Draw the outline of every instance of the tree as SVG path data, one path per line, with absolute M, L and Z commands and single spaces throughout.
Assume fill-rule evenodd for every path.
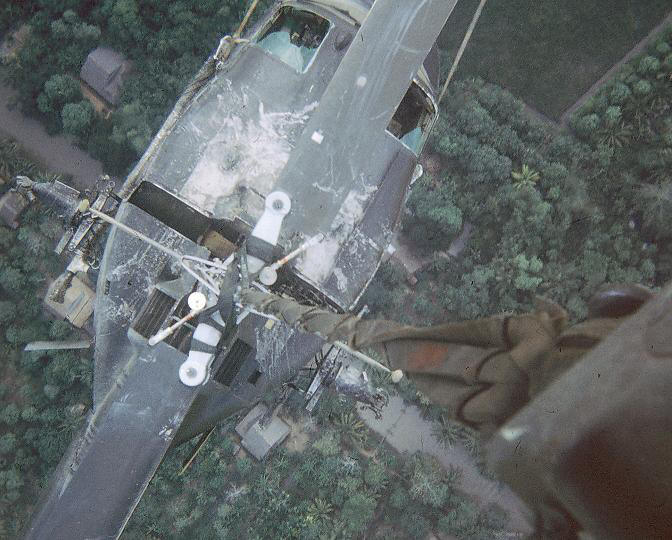
M 137 157 L 143 154 L 151 139 L 152 131 L 149 125 L 146 112 L 140 102 L 136 100 L 131 103 L 123 105 L 113 116 L 113 127 L 111 140 L 117 144 L 131 149 Z
M 11 293 L 19 293 L 25 284 L 25 277 L 19 270 L 11 266 L 7 266 L 3 268 L 0 267 L 0 287 Z
M 0 413 L 0 422 L 2 422 L 9 426 L 14 426 L 20 418 L 20 411 L 15 403 L 10 403 L 4 407 Z
M 452 486 L 443 480 L 447 480 L 445 471 L 441 465 L 434 457 L 422 454 L 414 456 L 411 462 L 410 487 L 410 491 L 412 498 L 426 505 L 437 508 L 442 506 L 448 499 L 452 490 Z
M 377 504 L 374 498 L 364 493 L 359 492 L 353 495 L 345 501 L 341 514 L 341 519 L 344 524 L 344 528 L 346 532 L 352 535 L 358 534 L 362 532 L 366 529 L 374 514 Z
M 61 113 L 64 132 L 77 138 L 85 138 L 94 116 L 94 111 L 90 102 L 84 100 L 77 103 L 69 103 L 64 106 Z
M 403 220 L 403 229 L 415 245 L 434 251 L 447 248 L 459 233 L 462 227 L 462 212 L 454 203 L 457 186 L 455 181 L 449 177 L 435 186 L 432 179 L 424 178 L 416 183 L 407 204 L 410 212 Z
M 128 47 L 134 47 L 141 41 L 145 33 L 145 29 L 139 13 L 139 8 L 136 0 L 105 0 L 102 7 L 102 13 L 107 17 L 108 31 Z
M 16 307 L 12 301 L 6 300 L 2 300 L 0 303 L 0 326 L 12 321 L 16 315 Z
M 511 175 L 515 189 L 533 189 L 541 178 L 539 173 L 531 168 L 527 164 L 523 164 L 521 171 L 517 172 L 512 172 Z
M 82 96 L 79 84 L 74 78 L 68 75 L 57 74 L 52 76 L 45 82 L 43 91 L 38 97 L 37 102 L 39 110 L 46 114 L 58 114 L 66 103 L 82 100 Z
M 446 515 L 439 519 L 438 524 L 438 528 L 442 533 L 454 535 L 460 538 L 472 538 L 480 531 L 479 510 L 474 504 L 466 500 L 460 500 Z
M 16 436 L 12 433 L 6 433 L 0 437 L 0 456 L 10 454 L 16 449 Z
M 379 493 L 383 491 L 388 484 L 389 480 L 389 473 L 387 468 L 382 464 L 371 461 L 367 467 L 364 474 L 364 480 L 367 486 L 375 493 Z

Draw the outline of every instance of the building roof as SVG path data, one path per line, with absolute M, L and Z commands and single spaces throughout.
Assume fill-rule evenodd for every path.
M 90 52 L 80 72 L 80 78 L 109 103 L 113 105 L 118 105 L 124 80 L 130 69 L 131 65 L 129 61 L 125 59 L 123 55 L 109 48 L 103 47 L 99 47 Z
M 259 403 L 251 410 L 236 427 L 236 431 L 241 437 L 241 443 L 245 450 L 255 457 L 259 461 L 263 460 L 270 451 L 284 441 L 288 436 L 290 432 L 290 426 L 277 416 L 272 416 L 264 425 L 260 425 L 260 421 L 269 408 L 262 403 Z
M 0 220 L 9 227 L 16 229 L 19 225 L 18 220 L 21 214 L 29 204 L 25 197 L 14 191 L 9 191 L 0 198 Z

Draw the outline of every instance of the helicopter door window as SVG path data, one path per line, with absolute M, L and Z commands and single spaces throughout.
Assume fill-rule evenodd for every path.
M 301 73 L 307 69 L 328 31 L 330 24 L 327 20 L 311 12 L 290 7 L 285 7 L 279 11 L 277 16 L 271 24 L 257 41 L 257 45 Z
M 428 96 L 414 81 L 397 109 L 387 129 L 393 135 L 417 155 L 420 153 L 436 115 L 434 106 Z

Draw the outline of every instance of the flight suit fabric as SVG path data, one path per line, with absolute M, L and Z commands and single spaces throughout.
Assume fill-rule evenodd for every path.
M 619 319 L 599 318 L 566 328 L 567 313 L 555 303 L 538 298 L 535 312 L 519 315 L 500 315 L 472 321 L 454 322 L 428 327 L 408 326 L 385 320 L 363 320 L 351 314 L 338 314 L 316 307 L 300 305 L 293 300 L 253 290 L 245 290 L 242 296 L 243 302 L 304 331 L 315 333 L 330 341 L 341 341 L 358 350 L 373 349 L 382 356 L 391 369 L 401 369 L 430 401 L 445 408 L 447 415 L 488 434 L 493 431 L 617 326 Z

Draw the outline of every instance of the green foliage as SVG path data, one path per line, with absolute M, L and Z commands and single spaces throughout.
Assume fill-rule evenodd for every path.
M 444 445 L 448 449 L 452 448 L 455 444 L 460 444 L 466 448 L 472 456 L 476 456 L 479 449 L 478 438 L 478 434 L 471 429 L 457 422 L 451 420 L 442 415 L 439 419 L 433 426 L 432 433 L 436 439 Z
M 344 531 L 350 535 L 358 534 L 364 531 L 367 527 L 372 517 L 377 505 L 376 501 L 374 498 L 363 493 L 356 493 L 346 500 L 341 513 L 341 518 L 344 523 Z
M 79 84 L 74 78 L 68 75 L 57 74 L 52 76 L 45 82 L 43 92 L 38 96 L 37 103 L 38 109 L 45 114 L 59 114 L 65 104 L 81 100 L 82 96 Z
M 475 537 L 479 532 L 479 509 L 472 503 L 461 499 L 444 517 L 438 520 L 438 527 L 440 531 L 446 534 L 452 534 L 465 539 Z
M 12 433 L 6 433 L 0 437 L 0 455 L 4 455 L 12 453 L 16 447 L 16 436 Z
M 340 435 L 355 444 L 361 445 L 366 439 L 366 430 L 364 422 L 359 417 L 356 412 L 345 412 L 334 419 L 334 426 Z
M 529 189 L 534 188 L 536 184 L 541 178 L 539 173 L 530 168 L 527 164 L 523 164 L 522 169 L 518 172 L 512 172 L 511 175 L 515 189 Z
M 247 457 L 242 457 L 236 461 L 236 467 L 239 473 L 244 477 L 245 477 L 252 471 L 253 463 L 251 459 Z
M 454 489 L 454 478 L 450 478 L 441 465 L 433 456 L 423 455 L 414 456 L 409 465 L 410 473 L 410 487 L 409 491 L 412 498 L 423 504 L 436 508 L 442 507 L 449 499 Z
M 652 86 L 650 82 L 643 79 L 636 82 L 633 87 L 633 93 L 637 96 L 646 96 L 652 92 Z
M 115 143 L 120 146 L 128 145 L 137 155 L 141 155 L 150 142 L 152 134 L 148 121 L 147 114 L 139 101 L 135 101 L 124 105 L 114 114 L 112 133 L 110 139 Z
M 370 462 L 365 471 L 364 476 L 364 480 L 367 486 L 375 493 L 379 493 L 386 488 L 389 482 L 389 473 L 387 467 L 380 463 L 374 462 Z
M 13 320 L 16 314 L 16 307 L 12 301 L 6 300 L 2 300 L 0 303 L 0 325 L 3 325 Z
M 611 156 L 602 162 L 603 176 L 615 180 L 608 192 L 600 195 L 606 210 L 610 193 L 624 198 L 618 211 L 636 218 L 636 223 L 641 223 L 640 232 L 645 242 L 656 242 L 659 248 L 666 246 L 672 236 L 666 224 L 670 218 L 670 208 L 665 184 L 672 174 L 672 122 L 669 117 L 671 92 L 670 77 L 672 70 L 672 58 L 670 54 L 670 35 L 663 31 L 655 40 L 648 56 L 637 58 L 626 64 L 610 83 L 598 91 L 597 96 L 606 96 L 611 106 L 596 109 L 587 114 L 586 109 L 578 111 L 572 122 L 578 136 L 592 146 L 598 156 L 601 152 L 600 144 L 611 148 Z M 580 129 L 588 117 L 598 117 L 601 128 L 593 134 Z M 657 280 L 665 280 L 665 275 L 656 274 Z
M 646 75 L 655 74 L 660 68 L 660 62 L 656 57 L 652 56 L 646 56 L 642 58 L 637 67 L 637 70 L 640 75 Z
M 462 211 L 453 203 L 457 186 L 456 181 L 450 178 L 446 178 L 439 182 L 427 177 L 423 177 L 414 186 L 407 203 L 410 214 L 404 221 L 403 230 L 414 245 L 435 250 L 448 248 L 452 241 L 462 228 Z
M 419 539 L 426 539 L 430 530 L 431 524 L 428 519 L 418 512 L 412 512 L 407 513 L 401 523 L 405 538 Z
M 628 85 L 620 81 L 616 81 L 609 90 L 609 99 L 612 104 L 617 105 L 622 104 L 628 100 L 632 94 L 632 93 Z
M 63 125 L 63 129 L 65 133 L 81 139 L 85 138 L 93 121 L 94 112 L 93 107 L 89 101 L 85 100 L 76 103 L 69 103 L 64 106 L 61 112 L 61 117 Z
M 327 429 L 313 445 L 313 447 L 325 456 L 333 456 L 340 453 L 340 437 L 338 433 L 328 430 Z

